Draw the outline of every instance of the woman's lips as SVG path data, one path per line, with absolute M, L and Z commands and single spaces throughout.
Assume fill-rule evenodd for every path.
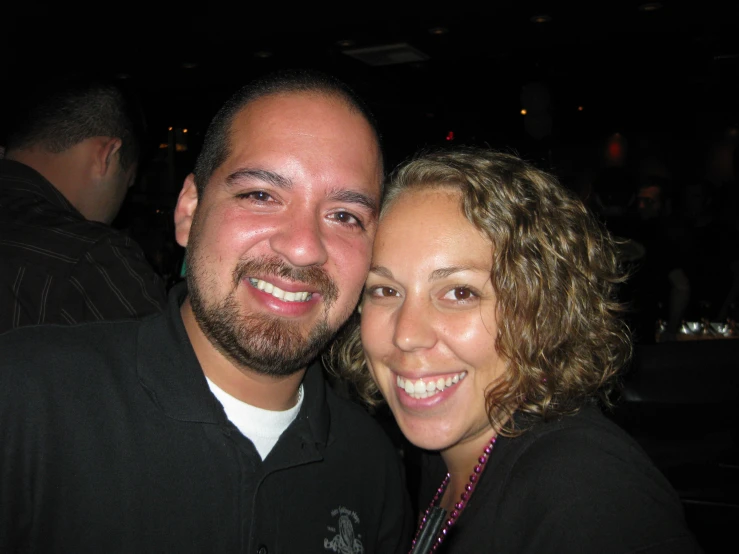
M 421 378 L 414 380 L 404 378 L 397 374 L 396 384 L 407 395 L 415 399 L 423 399 L 432 397 L 449 388 L 454 386 L 465 378 L 467 374 L 466 370 L 446 377 L 431 377 L 423 379 Z

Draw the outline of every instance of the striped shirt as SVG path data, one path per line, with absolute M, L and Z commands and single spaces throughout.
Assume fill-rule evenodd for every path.
M 29 166 L 10 160 L 0 160 L 0 332 L 24 326 L 48 323 L 69 324 L 91 321 L 137 318 L 161 311 L 166 303 L 165 284 L 146 260 L 140 247 L 128 236 L 104 224 L 86 220 L 49 181 Z

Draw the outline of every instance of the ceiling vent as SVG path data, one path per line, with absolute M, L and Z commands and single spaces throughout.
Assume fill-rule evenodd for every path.
M 343 50 L 344 53 L 371 66 L 380 66 L 423 61 L 430 59 L 427 55 L 406 43 L 391 44 L 372 47 Z

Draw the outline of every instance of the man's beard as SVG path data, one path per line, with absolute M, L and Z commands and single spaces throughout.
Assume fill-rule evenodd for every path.
M 234 271 L 233 289 L 224 299 L 210 303 L 205 297 L 203 287 L 207 287 L 208 276 L 199 277 L 197 270 L 200 260 L 195 256 L 195 248 L 187 252 L 187 281 L 189 298 L 196 321 L 215 348 L 236 364 L 262 374 L 273 376 L 289 376 L 304 368 L 317 357 L 336 332 L 337 328 L 332 328 L 328 319 L 329 310 L 338 297 L 337 286 L 321 267 L 298 268 L 292 267 L 277 258 L 260 258 L 241 262 Z M 242 314 L 235 294 L 239 286 L 250 286 L 242 281 L 250 275 L 258 275 L 263 278 L 273 275 L 308 285 L 322 295 L 324 310 L 323 318 L 304 336 L 297 322 L 264 314 Z

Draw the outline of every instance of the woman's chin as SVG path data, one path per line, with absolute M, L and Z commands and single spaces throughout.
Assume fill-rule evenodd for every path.
M 401 431 L 409 442 L 420 449 L 431 451 L 442 451 L 452 445 L 455 441 L 445 434 L 439 433 L 438 429 L 428 424 L 421 427 L 415 426 L 411 426 L 399 421 L 399 426 Z

